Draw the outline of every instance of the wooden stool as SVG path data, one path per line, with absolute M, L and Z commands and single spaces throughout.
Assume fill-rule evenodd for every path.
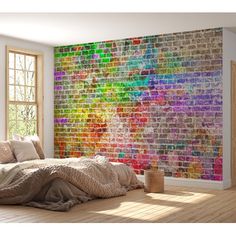
M 159 193 L 164 192 L 164 173 L 162 171 L 156 170 L 145 170 L 144 173 L 145 178 L 144 191 L 146 192 L 155 193 Z

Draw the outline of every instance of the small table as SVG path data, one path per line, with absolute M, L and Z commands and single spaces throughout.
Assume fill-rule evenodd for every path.
M 155 170 L 145 170 L 144 173 L 145 178 L 144 191 L 146 192 L 155 193 L 159 193 L 164 192 L 164 175 L 163 171 Z

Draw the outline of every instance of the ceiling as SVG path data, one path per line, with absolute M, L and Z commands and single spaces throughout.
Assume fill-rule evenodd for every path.
M 13 37 L 37 42 L 53 46 L 75 44 L 100 41 L 142 36 L 178 32 L 185 31 L 218 27 L 227 27 L 236 33 L 236 13 L 0 13 L 0 34 Z

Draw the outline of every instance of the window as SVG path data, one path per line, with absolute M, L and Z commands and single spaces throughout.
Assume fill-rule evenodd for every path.
M 7 122 L 7 138 L 11 139 L 13 134 L 18 134 L 23 136 L 30 135 L 38 134 L 42 140 L 42 82 L 42 70 L 42 65 L 41 67 L 42 61 L 40 54 L 21 50 L 12 49 L 8 48 L 7 51 L 7 110 L 6 114 L 7 114 L 6 120 Z

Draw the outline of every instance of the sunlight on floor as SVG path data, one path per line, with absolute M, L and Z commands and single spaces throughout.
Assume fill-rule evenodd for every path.
M 129 221 L 136 220 L 151 221 L 160 219 L 177 213 L 183 211 L 186 207 L 207 201 L 216 195 L 207 193 L 183 191 L 179 192 L 167 191 L 164 193 L 158 194 L 154 193 L 150 193 L 146 194 L 144 199 L 135 201 L 137 202 L 127 201 L 122 202 L 117 206 L 112 209 L 105 210 L 99 211 L 93 211 L 94 213 L 104 215 L 110 216 L 112 222 L 112 217 L 118 217 L 126 219 L 129 218 Z

